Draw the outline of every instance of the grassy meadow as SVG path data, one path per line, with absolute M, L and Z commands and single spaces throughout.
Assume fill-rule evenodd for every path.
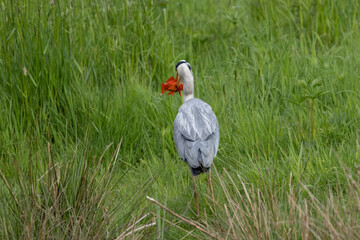
M 360 117 L 360 2 L 355 0 L 294 0 L 132 1 L 98 0 L 71 1 L 0 0 L 0 239 L 340 239 L 360 239 Z M 205 173 L 196 179 L 200 200 L 201 224 L 196 223 L 196 208 L 189 168 L 178 156 L 174 145 L 172 125 L 183 98 L 177 96 L 160 95 L 162 83 L 175 74 L 175 63 L 184 58 L 192 65 L 195 83 L 195 96 L 210 104 L 218 119 L 220 128 L 220 145 L 212 172 L 216 207 L 215 214 Z M 147 195 L 191 222 L 187 222 L 176 217 L 162 207 L 148 200 Z

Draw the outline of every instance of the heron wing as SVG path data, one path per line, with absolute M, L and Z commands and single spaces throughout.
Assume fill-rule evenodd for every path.
M 210 167 L 213 159 L 216 155 L 219 143 L 219 128 L 216 116 L 209 105 L 199 99 L 194 98 L 184 103 L 180 108 L 174 122 L 174 138 L 176 147 L 181 159 L 189 163 L 190 167 L 196 168 L 202 166 L 206 168 Z

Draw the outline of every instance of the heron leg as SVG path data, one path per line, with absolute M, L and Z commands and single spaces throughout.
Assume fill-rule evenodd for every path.
M 211 173 L 211 169 L 210 168 L 208 173 L 209 175 L 209 183 L 211 195 L 213 203 L 213 204 L 215 215 L 217 215 L 215 204 L 215 202 L 212 183 Z
M 198 194 L 196 190 L 195 178 L 196 177 L 192 176 L 193 181 L 194 195 L 196 200 L 197 214 L 197 218 L 199 223 L 200 223 L 200 219 L 199 206 L 199 199 Z

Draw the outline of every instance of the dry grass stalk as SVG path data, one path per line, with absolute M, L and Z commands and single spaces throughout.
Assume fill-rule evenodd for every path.
M 173 226 L 179 229 L 184 232 L 186 232 L 186 235 L 182 238 L 185 238 L 190 235 L 191 236 L 195 239 L 199 239 L 204 238 L 198 235 L 196 235 L 193 233 L 194 231 L 195 230 L 189 231 L 177 225 L 179 224 L 175 223 L 174 223 L 170 221 L 165 218 L 158 215 L 152 212 L 152 214 L 156 217 L 161 219 Z M 184 222 L 180 220 L 179 220 L 178 222 Z
M 181 220 L 186 223 L 196 228 L 200 231 L 204 233 L 213 238 L 217 238 L 217 237 L 204 229 L 195 223 L 190 220 L 187 219 L 179 215 L 165 206 L 154 199 L 147 196 L 147 199 L 153 202 L 165 210 Z
M 262 190 L 252 187 L 248 188 L 243 180 L 238 174 L 236 179 L 232 177 L 228 171 L 223 170 L 224 175 L 220 176 L 215 167 L 214 169 L 226 203 L 219 210 L 217 216 L 221 226 L 226 231 L 218 239 L 271 239 L 275 238 L 296 239 L 300 237 L 303 239 L 359 239 L 360 235 L 360 225 L 359 221 L 360 215 L 360 200 L 358 191 L 360 180 L 358 175 L 345 173 L 347 185 L 336 184 L 336 188 L 329 188 L 328 195 L 317 197 L 306 185 L 294 186 L 290 177 L 287 194 L 281 195 L 284 192 L 274 192 L 274 190 L 266 187 Z M 213 225 L 213 230 L 218 227 Z M 230 185 L 224 182 L 231 183 Z

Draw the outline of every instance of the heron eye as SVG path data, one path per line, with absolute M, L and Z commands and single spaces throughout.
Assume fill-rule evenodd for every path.
M 191 67 L 189 63 L 187 63 L 187 65 L 190 71 L 192 71 Z

